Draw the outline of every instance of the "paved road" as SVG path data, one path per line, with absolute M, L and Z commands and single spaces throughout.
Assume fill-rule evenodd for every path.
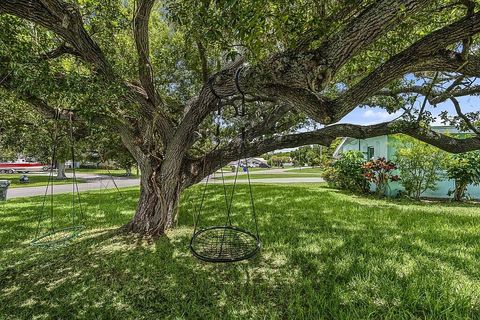
M 84 191 L 93 190 L 107 189 L 116 188 L 109 177 L 104 177 L 99 179 L 87 179 L 92 182 L 80 183 L 78 184 L 78 188 L 80 192 Z M 39 195 L 44 195 L 46 186 L 41 186 L 39 187 L 11 188 L 8 190 L 7 199 L 22 197 L 27 197 Z M 119 188 L 124 187 L 138 186 L 141 181 L 137 178 L 134 179 L 130 178 L 115 178 L 115 182 Z M 66 185 L 56 185 L 54 188 L 54 194 L 68 193 L 72 191 L 72 187 L 71 183 Z
M 86 173 L 78 173 L 77 177 L 84 179 L 88 182 L 84 183 L 79 183 L 78 186 L 80 192 L 91 190 L 110 189 L 115 187 L 110 177 L 102 175 L 94 175 Z M 277 184 L 300 183 L 319 183 L 325 181 L 319 177 L 287 177 L 285 178 L 273 178 L 251 179 L 251 182 L 256 184 L 269 183 Z M 38 187 L 9 188 L 7 197 L 8 199 L 33 196 L 44 195 L 45 191 L 45 186 Z M 115 182 L 119 188 L 126 187 L 138 186 L 140 181 L 138 178 L 115 177 Z M 68 184 L 66 185 L 56 185 L 54 188 L 54 194 L 68 193 L 72 191 L 72 185 Z M 272 170 L 256 171 L 252 174 L 278 174 L 288 171 L 284 169 L 270 169 Z M 210 179 L 209 183 L 217 184 L 222 183 L 222 179 Z M 247 183 L 248 179 L 238 179 L 236 183 Z M 225 176 L 233 175 L 235 173 L 224 173 Z M 233 180 L 225 180 L 226 183 L 233 183 Z

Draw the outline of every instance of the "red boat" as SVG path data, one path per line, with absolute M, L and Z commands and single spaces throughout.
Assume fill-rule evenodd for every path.
M 26 162 L 14 162 L 0 163 L 0 173 L 11 173 L 9 174 L 18 173 L 41 172 L 48 170 L 48 165 L 36 162 L 28 162 L 24 161 Z

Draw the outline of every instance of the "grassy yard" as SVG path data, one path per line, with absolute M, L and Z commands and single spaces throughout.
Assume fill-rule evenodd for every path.
M 36 175 L 26 174 L 29 178 L 29 183 L 19 183 L 19 179 L 22 174 L 0 174 L 0 180 L 10 180 L 11 182 L 10 188 L 32 187 L 39 186 L 46 186 L 48 181 L 48 175 Z M 71 178 L 63 180 L 54 180 L 54 185 L 69 184 L 73 183 Z M 80 183 L 86 182 L 82 179 L 77 177 L 77 182 Z
M 319 175 L 317 175 L 306 173 L 291 173 L 287 172 L 283 173 L 275 173 L 267 174 L 269 173 L 264 174 L 260 173 L 252 173 L 251 171 L 250 175 L 250 179 L 254 179 L 283 178 L 300 178 L 319 177 Z M 240 172 L 239 171 L 238 178 L 239 179 L 247 179 L 248 177 L 246 173 Z M 235 179 L 235 178 L 235 175 L 225 176 L 225 180 L 231 180 Z M 220 174 L 216 174 L 214 179 L 222 179 L 221 175 Z
M 211 264 L 199 262 L 189 254 L 188 245 L 191 233 L 194 208 L 200 197 L 200 188 L 192 188 L 183 197 L 178 228 L 154 242 L 115 233 L 116 228 L 126 222 L 132 214 L 138 195 L 138 189 L 124 190 L 121 196 L 114 192 L 83 193 L 86 231 L 68 246 L 45 251 L 28 245 L 35 232 L 35 217 L 41 202 L 41 197 L 12 200 L 0 205 L 0 319 L 302 319 L 478 319 L 480 312 L 480 207 L 476 205 L 438 204 L 380 200 L 349 195 L 317 185 L 255 185 L 254 189 L 263 248 L 260 254 L 252 260 L 234 264 Z M 222 186 L 210 186 L 202 226 L 224 222 Z M 240 184 L 238 198 L 234 208 L 233 220 L 251 228 L 250 216 L 247 212 L 247 186 Z M 61 205 L 58 213 L 68 216 L 70 196 L 58 196 Z M 69 220 L 57 218 L 60 224 Z
M 318 175 L 323 172 L 323 169 L 319 168 L 295 168 L 293 169 L 288 169 L 287 172 L 308 173 L 311 174 L 318 174 Z
M 110 174 L 115 177 L 121 177 L 125 176 L 126 171 L 123 169 L 113 169 L 109 171 L 105 169 L 90 169 L 80 168 L 75 170 L 76 172 L 81 173 L 97 174 L 102 175 L 110 175 Z M 130 177 L 137 177 L 136 172 L 136 171 L 133 167 L 132 172 L 132 176 Z M 68 173 L 72 172 L 72 170 L 67 168 L 66 172 Z

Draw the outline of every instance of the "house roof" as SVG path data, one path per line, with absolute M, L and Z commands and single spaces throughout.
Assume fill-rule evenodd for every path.
M 335 158 L 339 157 L 339 155 L 341 151 L 342 150 L 344 145 L 348 139 L 348 137 L 344 137 L 341 142 L 337 147 L 334 152 L 332 156 Z

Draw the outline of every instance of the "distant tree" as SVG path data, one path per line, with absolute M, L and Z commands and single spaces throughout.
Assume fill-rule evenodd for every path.
M 315 145 L 310 146 L 304 146 L 290 152 L 291 157 L 295 164 L 301 166 L 305 165 L 312 166 L 318 165 L 321 163 L 321 159 L 323 150 L 323 146 Z
M 422 193 L 429 189 L 436 190 L 437 182 L 441 177 L 449 156 L 447 153 L 435 147 L 406 136 L 398 136 L 396 146 L 395 160 L 400 171 L 401 182 L 408 196 L 418 199 Z
M 476 185 L 480 184 L 480 151 L 475 151 L 456 155 L 454 155 L 450 161 L 447 166 L 447 173 L 449 178 L 455 180 L 455 188 L 453 191 L 454 201 L 460 201 L 466 197 L 466 191 L 469 184 Z
M 16 160 L 19 155 L 22 155 L 29 159 L 33 159 L 50 165 L 54 146 L 56 150 L 54 167 L 55 166 L 57 170 L 56 179 L 62 180 L 67 178 L 65 171 L 65 162 L 72 158 L 71 149 L 70 129 L 68 121 L 55 121 L 51 119 L 47 119 L 38 113 L 34 111 L 25 103 L 20 100 L 14 98 L 5 91 L 0 91 L 0 148 L 3 156 L 9 160 Z M 5 157 L 4 153 L 8 153 L 8 157 Z
M 125 170 L 127 176 L 131 175 L 131 170 L 132 166 L 136 165 L 136 161 L 122 142 L 120 135 L 112 131 L 106 126 L 97 124 L 88 128 L 88 133 L 81 143 L 81 150 L 84 160 L 99 163 L 113 162 L 113 164 Z
M 275 155 L 270 158 L 270 162 L 275 166 L 279 167 L 283 167 L 284 163 L 290 162 L 291 160 L 289 156 L 283 155 Z

